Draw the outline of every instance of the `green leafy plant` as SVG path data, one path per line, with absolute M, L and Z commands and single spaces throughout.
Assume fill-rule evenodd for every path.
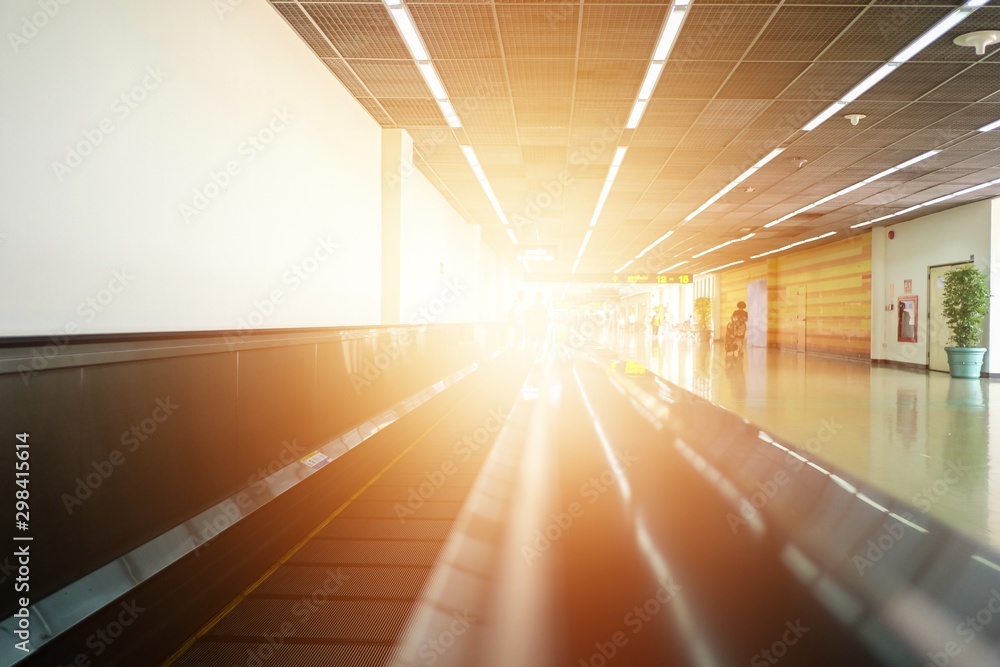
M 981 335 L 980 322 L 988 314 L 990 298 L 988 276 L 971 264 L 950 271 L 944 275 L 943 306 L 943 313 L 951 332 L 950 340 L 958 347 L 978 347 Z
M 712 318 L 712 303 L 711 298 L 702 296 L 695 299 L 693 306 L 697 327 L 701 330 L 707 330 L 711 328 Z

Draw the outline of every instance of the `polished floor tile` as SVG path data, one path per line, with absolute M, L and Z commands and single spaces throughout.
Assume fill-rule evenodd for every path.
M 625 359 L 634 360 L 660 376 L 750 420 L 764 430 L 813 452 L 814 456 L 864 480 L 984 542 L 1000 548 L 1000 434 L 995 424 L 1000 414 L 1000 385 L 996 381 L 953 379 L 943 373 L 888 368 L 858 361 L 750 347 L 742 359 L 727 358 L 721 344 L 705 345 L 666 338 L 656 341 L 641 335 L 608 337 L 604 343 Z

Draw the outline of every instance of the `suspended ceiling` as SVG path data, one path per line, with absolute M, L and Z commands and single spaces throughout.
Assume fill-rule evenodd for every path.
M 578 272 L 613 272 L 671 229 L 674 233 L 628 270 L 658 271 L 685 260 L 682 271 L 705 271 L 829 232 L 836 232 L 813 246 L 869 231 L 852 226 L 1000 177 L 1000 131 L 979 133 L 977 129 L 1000 118 L 1000 62 L 991 46 L 983 56 L 951 42 L 958 34 L 1000 27 L 1000 8 L 982 7 L 816 129 L 806 132 L 801 127 L 962 3 L 895 0 L 839 0 L 724 2 L 694 0 L 641 121 L 634 130 L 625 127 L 671 3 L 582 0 L 574 3 L 473 0 L 444 2 L 409 0 L 405 3 L 462 124 L 450 128 L 382 0 L 349 2 L 272 2 L 273 6 L 383 128 L 405 128 L 414 138 L 417 166 L 494 247 L 513 256 L 513 243 L 462 151 L 463 144 L 473 148 L 519 243 L 556 246 L 557 261 L 535 270 L 572 270 L 618 145 L 628 149 L 578 267 Z M 762 225 L 933 148 L 942 152 L 765 230 Z M 765 155 L 780 145 L 786 150 L 688 222 L 684 219 Z M 1000 194 L 998 184 L 886 221 L 891 223 Z M 751 233 L 750 237 L 694 259 L 695 254 Z M 856 127 L 842 117 L 852 113 L 866 114 Z

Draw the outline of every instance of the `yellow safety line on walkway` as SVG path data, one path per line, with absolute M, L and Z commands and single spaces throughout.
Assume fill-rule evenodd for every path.
M 418 444 L 436 427 L 456 410 L 469 395 L 466 395 L 441 417 L 427 428 L 421 435 L 395 457 L 381 470 L 345 501 L 312 531 L 295 545 L 257 580 L 248 587 L 171 655 L 160 667 L 168 667 L 190 649 L 195 643 L 228 615 L 242 601 L 294 555 L 355 500 L 378 480 L 404 456 Z

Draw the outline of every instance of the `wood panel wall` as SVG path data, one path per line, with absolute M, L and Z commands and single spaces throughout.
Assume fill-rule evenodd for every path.
M 798 293 L 804 290 L 806 310 L 806 351 L 858 358 L 870 358 L 871 314 L 871 234 L 868 233 L 819 247 L 782 255 L 728 270 L 720 274 L 722 326 L 726 324 L 738 301 L 747 299 L 747 282 L 760 279 L 767 279 L 768 307 L 768 346 L 793 349 L 797 346 Z

